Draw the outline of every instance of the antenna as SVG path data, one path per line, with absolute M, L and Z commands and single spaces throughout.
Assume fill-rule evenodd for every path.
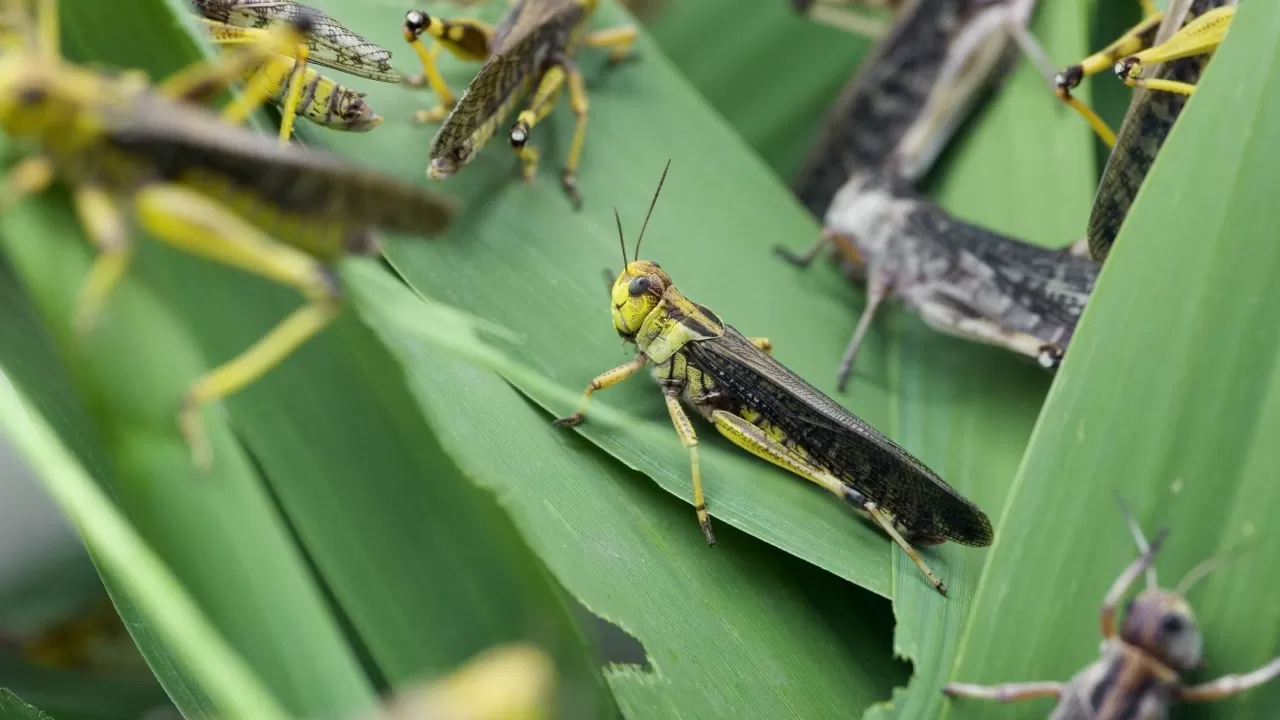
M 617 225 L 618 236 L 623 260 L 622 273 L 625 273 L 627 266 L 624 235 L 619 214 L 615 205 L 613 208 Z
M 665 180 L 670 164 L 671 160 L 668 159 L 647 213 L 636 243 L 634 256 L 633 260 L 638 260 L 639 247 L 649 220 Z
M 1151 549 L 1139 525 L 1121 496 L 1116 491 L 1115 498 L 1119 506 L 1139 550 L 1144 555 Z M 1153 561 L 1146 569 L 1147 589 L 1154 589 L 1158 587 L 1157 571 Z

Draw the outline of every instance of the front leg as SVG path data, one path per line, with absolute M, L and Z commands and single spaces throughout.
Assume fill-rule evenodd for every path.
M 599 375 L 590 382 L 582 397 L 577 411 L 568 416 L 555 420 L 552 424 L 558 427 L 572 427 L 578 425 L 584 420 L 586 407 L 592 394 L 596 391 L 610 387 L 626 379 L 644 367 L 647 362 L 647 356 L 640 352 L 632 361 L 607 371 Z
M 1145 67 L 1174 60 L 1213 52 L 1219 47 L 1234 17 L 1236 6 L 1232 5 L 1214 9 L 1201 15 L 1190 22 L 1163 43 L 1130 55 L 1116 63 L 1115 72 L 1126 85 L 1187 95 L 1194 94 L 1195 85 L 1190 83 L 1159 79 L 1142 79 L 1141 74 Z
M 547 69 L 539 80 L 537 87 L 527 108 L 519 114 L 515 123 L 509 131 L 509 141 L 512 148 L 518 155 L 522 163 L 522 177 L 525 182 L 532 182 L 536 174 L 540 153 L 536 148 L 527 144 L 533 127 L 551 112 L 567 77 L 566 69 L 561 64 L 554 64 Z
M 664 387 L 664 395 L 671 420 L 680 439 L 690 456 L 693 499 L 695 510 L 700 527 L 709 546 L 716 545 L 706 505 L 701 480 L 697 437 L 690 420 L 679 403 L 681 386 L 672 385 Z
M 857 4 L 847 0 L 797 0 L 792 3 L 796 10 L 812 20 L 846 32 L 873 40 L 877 40 L 887 35 L 888 27 L 885 22 L 869 17 L 847 6 Z
M 75 211 L 87 236 L 99 251 L 79 292 L 73 316 L 73 326 L 77 335 L 83 338 L 91 329 L 108 295 L 124 276 L 130 261 L 132 253 L 124 217 L 114 199 L 101 186 L 89 184 L 76 188 L 73 197 Z
M 943 693 L 949 697 L 966 697 L 1003 702 L 1013 702 L 1037 698 L 1060 698 L 1064 689 L 1064 684 L 1059 682 L 1029 682 L 1027 683 L 1014 683 L 991 686 L 985 686 L 963 683 L 950 683 L 944 687 Z
M 1198 702 L 1218 700 L 1256 687 L 1280 676 L 1280 658 L 1276 658 L 1262 667 L 1249 673 L 1241 675 L 1228 675 L 1206 683 L 1183 688 L 1178 693 L 1179 700 L 1189 702 Z
M 405 80 L 405 84 L 416 87 L 428 85 L 440 100 L 440 104 L 434 108 L 417 112 L 413 119 L 418 122 L 437 122 L 443 119 L 456 102 L 456 97 L 440 73 L 436 62 L 442 47 L 461 60 L 472 62 L 483 62 L 489 55 L 489 44 L 493 35 L 492 27 L 478 20 L 468 18 L 449 21 L 434 17 L 421 10 L 411 10 L 406 14 L 402 35 L 414 50 L 423 66 L 423 75 Z M 421 37 L 424 33 L 436 41 L 431 48 L 427 49 Z

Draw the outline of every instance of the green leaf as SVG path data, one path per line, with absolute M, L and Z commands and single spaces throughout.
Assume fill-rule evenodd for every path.
M 7 720 L 51 720 L 49 716 L 32 706 L 22 701 L 17 695 L 6 689 L 0 687 L 0 716 Z
M 356 658 L 366 652 L 376 677 L 397 686 L 454 665 L 494 642 L 523 638 L 537 642 L 556 654 L 565 707 L 579 715 L 608 714 L 602 681 L 557 589 L 488 494 L 475 488 L 442 453 L 405 391 L 403 373 L 351 313 L 261 381 L 225 404 L 236 433 L 252 453 L 257 470 L 249 471 L 223 424 L 214 422 L 216 468 L 208 477 L 192 473 L 172 418 L 182 392 L 198 371 L 242 351 L 300 302 L 293 293 L 142 241 L 137 264 L 109 304 L 105 324 L 84 347 L 69 336 L 70 304 L 84 276 L 89 252 L 64 202 L 36 202 L 5 218 L 10 252 L 91 404 L 110 454 L 124 453 L 132 464 L 121 470 L 121 504 L 264 679 L 300 715 L 359 710 L 373 699 L 369 681 Z M 156 78 L 191 60 L 194 44 L 174 35 L 174 15 L 163 3 L 134 0 L 110 6 L 84 1 L 65 10 L 77 18 L 71 28 L 97 27 L 99 33 L 68 32 L 70 51 L 85 60 L 138 62 Z M 146 419 L 138 432 L 150 445 L 120 448 L 133 437 L 115 426 Z M 109 42 L 112 28 L 137 31 L 140 43 Z M 334 603 L 355 639 L 350 645 L 324 603 Z M 177 698 L 184 711 L 197 716 L 207 703 Z M 141 639 L 163 678 L 171 668 Z M 24 355 L 21 347 L 6 347 L 8 354 Z
M 1280 497 L 1275 475 L 1280 418 L 1280 327 L 1272 302 L 1280 256 L 1273 231 L 1280 217 L 1272 192 L 1280 156 L 1280 133 L 1273 120 L 1280 111 L 1280 58 L 1274 40 L 1280 32 L 1280 5 L 1251 2 L 1245 6 L 1163 149 L 1126 222 L 1046 406 L 1016 480 L 949 680 L 980 683 L 1065 679 L 1097 657 L 1097 611 L 1105 590 L 1136 553 L 1112 496 L 1122 494 L 1149 535 L 1162 526 L 1171 531 L 1157 564 L 1168 585 L 1209 555 L 1243 545 L 1242 553 L 1190 593 L 1205 637 L 1206 665 L 1190 681 L 1251 670 L 1277 655 L 1280 617 L 1272 571 L 1280 554 L 1280 538 L 1269 518 Z M 1275 682 L 1234 699 L 1187 710 L 1183 717 L 1273 718 L 1280 688 Z M 945 717 L 1044 717 L 1048 701 L 1031 701 L 1007 708 L 971 700 L 955 700 Z
M 224 712 L 230 717 L 284 720 L 287 715 L 214 629 L 179 583 L 57 437 L 55 433 L 14 386 L 8 376 L 0 372 L 0 426 L 15 447 L 39 473 L 50 494 L 79 529 L 98 560 L 107 568 L 154 622 L 159 633 L 177 649 L 181 658 Z
M 147 713 L 166 707 L 172 713 L 172 707 L 163 690 L 150 674 L 123 674 L 116 672 L 103 675 L 80 671 L 37 667 L 6 658 L 0 660 L 0 671 L 7 689 L 59 720 L 137 720 Z M 9 720 L 10 716 L 0 710 L 0 719 Z

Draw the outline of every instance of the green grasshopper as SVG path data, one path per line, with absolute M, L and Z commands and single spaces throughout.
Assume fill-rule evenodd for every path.
M 1192 610 L 1183 598 L 1196 583 L 1221 563 L 1214 557 L 1191 570 L 1172 591 L 1158 587 L 1153 562 L 1164 536 L 1163 530 L 1148 544 L 1135 521 L 1128 519 L 1141 555 L 1122 572 L 1104 598 L 1100 614 L 1102 657 L 1076 674 L 1067 682 L 1033 682 L 988 686 L 952 682 L 943 689 L 945 695 L 1008 702 L 1048 697 L 1058 701 L 1048 720 L 1156 720 L 1167 718 L 1173 705 L 1180 702 L 1202 702 L 1218 700 L 1259 686 L 1280 676 L 1280 657 L 1249 674 L 1225 676 L 1196 686 L 1183 685 L 1182 676 L 1201 665 L 1203 639 Z M 1146 571 L 1148 587 L 1129 603 L 1121 626 L 1116 628 L 1116 609 L 1130 586 Z
M 484 59 L 483 66 L 445 118 L 430 147 L 428 176 L 437 180 L 454 175 L 477 155 L 511 111 L 532 90 L 532 98 L 508 132 L 509 143 L 521 159 L 523 180 L 531 182 L 536 173 L 540 152 L 527 143 L 533 128 L 552 111 L 562 89 L 567 85 L 570 105 L 576 117 L 575 130 L 562 176 L 562 185 L 576 208 L 582 207 L 576 176 L 584 145 L 589 105 L 583 77 L 572 57 L 579 46 L 611 48 L 610 61 L 616 63 L 627 57 L 637 34 L 634 27 L 613 28 L 586 34 L 586 28 L 599 0 L 518 0 L 495 29 L 473 20 L 447 23 L 416 9 L 406 15 L 405 33 L 423 61 L 425 80 L 435 88 L 444 108 L 449 106 L 452 97 L 435 66 L 435 55 L 421 46 L 419 37 L 425 32 L 453 54 L 468 60 Z M 479 39 L 486 39 L 483 56 Z
M 1091 258 L 1103 263 L 1109 253 L 1119 229 L 1168 134 L 1185 106 L 1189 93 L 1211 58 L 1204 53 L 1216 46 L 1225 32 L 1235 0 L 1173 0 L 1164 16 L 1152 47 L 1117 61 L 1117 69 L 1128 76 L 1150 63 L 1160 63 L 1151 79 L 1129 78 L 1138 88 L 1127 112 L 1103 172 L 1087 226 L 1087 241 Z
M 652 262 L 638 260 L 638 251 L 648 219 L 646 214 L 632 261 L 627 263 L 620 218 L 618 224 L 624 266 L 611 287 L 611 312 L 615 331 L 639 349 L 634 360 L 599 375 L 589 383 L 576 413 L 554 421 L 560 427 L 580 424 L 592 393 L 616 384 L 652 363 L 675 429 L 690 454 L 694 508 L 708 544 L 715 542 L 701 484 L 697 435 L 679 401 L 687 403 L 737 446 L 823 487 L 872 520 L 898 544 L 939 592 L 946 595 L 946 587 L 912 545 L 953 541 L 972 546 L 988 546 L 994 537 L 988 517 L 912 455 L 773 359 L 769 340 L 744 336 L 709 309 L 683 296 L 662 269 Z M 649 213 L 659 197 L 656 191 Z
M 23 32 L 24 42 L 0 55 L 0 129 L 13 138 L 34 141 L 40 149 L 11 170 L 0 189 L 0 209 L 47 187 L 59 173 L 71 184 L 74 206 L 87 234 L 99 252 L 77 301 L 74 325 L 81 336 L 89 330 L 109 293 L 125 273 L 132 255 L 128 218 L 150 235 L 177 248 L 297 288 L 307 302 L 249 349 L 201 377 L 187 390 L 177 417 L 198 466 L 207 467 L 212 460 L 200 413 L 203 406 L 231 394 L 259 378 L 332 321 L 341 312 L 341 290 L 332 267 L 343 255 L 376 251 L 375 228 L 426 236 L 440 234 L 453 214 L 453 204 L 420 189 L 351 164 L 337 156 L 280 145 L 264 136 L 235 126 L 261 105 L 263 97 L 245 93 L 216 116 L 186 100 L 226 86 L 246 70 L 298 45 L 310 29 L 303 14 L 292 24 L 271 29 L 264 42 L 250 44 L 179 72 L 153 89 L 134 72 L 111 77 L 68 63 L 59 56 L 55 0 L 42 0 L 37 32 L 25 21 L 25 0 L 0 0 L 0 11 Z
M 283 143 L 291 137 L 295 117 L 300 115 L 329 129 L 367 131 L 378 125 L 382 120 L 368 108 L 363 96 L 306 67 L 310 63 L 380 82 L 399 83 L 404 79 L 390 64 L 391 52 L 355 33 L 324 13 L 289 0 L 191 0 L 212 42 L 225 47 L 261 41 L 264 32 L 274 25 L 294 22 L 305 13 L 313 29 L 305 41 L 282 56 L 272 57 L 261 66 L 244 72 L 247 82 L 263 84 L 268 88 L 268 99 L 282 109 L 280 137 Z

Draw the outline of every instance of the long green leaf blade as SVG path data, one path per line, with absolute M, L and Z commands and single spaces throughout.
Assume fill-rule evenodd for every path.
M 1280 149 L 1274 118 L 1280 110 L 1280 77 L 1275 39 L 1280 31 L 1280 6 L 1247 3 L 1153 168 L 1123 229 L 1036 430 L 1002 519 L 1004 530 L 989 556 L 951 680 L 985 683 L 1065 679 L 1097 657 L 1097 609 L 1106 588 L 1136 553 L 1112 496 L 1122 494 L 1149 534 L 1162 525 L 1172 531 L 1158 562 L 1165 585 L 1212 553 L 1245 544 L 1244 552 L 1190 593 L 1205 635 L 1206 667 L 1193 680 L 1253 669 L 1277 654 L 1280 616 L 1269 581 L 1280 541 L 1268 519 L 1276 501 L 1277 434 L 1280 430 L 1280 325 L 1271 306 L 1280 257 L 1272 229 L 1280 218 L 1272 193 Z M 1203 705 L 1183 717 L 1272 718 L 1280 690 L 1274 683 L 1229 701 Z M 970 700 L 955 700 L 946 717 L 1043 717 L 1047 700 L 1005 708 Z

